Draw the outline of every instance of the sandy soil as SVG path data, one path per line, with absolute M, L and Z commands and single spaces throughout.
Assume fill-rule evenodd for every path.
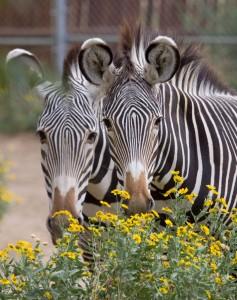
M 0 249 L 5 247 L 9 243 L 13 243 L 19 240 L 27 240 L 32 242 L 31 234 L 33 233 L 43 241 L 48 242 L 48 246 L 44 247 L 47 258 L 52 252 L 53 248 L 50 237 L 45 224 L 48 213 L 48 201 L 44 185 L 40 164 L 40 146 L 36 136 L 32 134 L 25 133 L 11 136 L 0 135 L 0 151 L 6 158 L 11 160 L 12 164 L 12 173 L 15 174 L 15 180 L 9 182 L 8 186 L 10 190 L 22 198 L 21 203 L 12 203 L 0 223 Z

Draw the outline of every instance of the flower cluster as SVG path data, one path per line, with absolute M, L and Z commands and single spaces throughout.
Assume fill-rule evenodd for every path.
M 0 293 L 10 299 L 27 298 L 29 294 L 34 299 L 117 299 L 142 299 L 153 299 L 236 299 L 230 295 L 237 295 L 237 288 L 235 280 L 237 265 L 237 209 L 229 211 L 227 201 L 221 197 L 215 187 L 207 186 L 207 197 L 204 201 L 203 209 L 197 216 L 193 215 L 194 220 L 191 224 L 186 214 L 197 195 L 189 192 L 188 188 L 183 187 L 184 179 L 177 170 L 172 172 L 174 186 L 166 195 L 174 200 L 169 207 L 162 207 L 160 214 L 155 211 L 127 216 L 120 211 L 116 214 L 111 212 L 97 211 L 96 215 L 90 219 L 90 224 L 84 227 L 67 211 L 61 211 L 54 214 L 53 218 L 62 217 L 68 221 L 68 225 L 64 230 L 64 235 L 58 240 L 55 252 L 46 263 L 42 262 L 42 253 L 39 243 L 35 245 L 24 241 L 20 241 L 0 251 Z M 121 197 L 121 204 L 130 197 L 123 191 L 115 190 L 115 195 Z M 12 251 L 22 258 L 17 261 L 12 258 Z M 102 200 L 101 205 L 110 208 L 110 203 Z M 221 218 L 233 221 L 228 227 Z M 86 262 L 93 257 L 93 263 Z M 83 244 L 83 250 L 78 246 Z M 192 289 L 186 288 L 192 285 Z

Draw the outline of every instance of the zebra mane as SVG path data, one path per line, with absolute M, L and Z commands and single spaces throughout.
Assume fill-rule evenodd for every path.
M 229 88 L 219 77 L 216 73 L 205 60 L 201 53 L 201 45 L 193 44 L 185 44 L 183 41 L 179 40 L 175 37 L 173 38 L 177 44 L 181 57 L 180 68 L 174 77 L 171 81 L 176 84 L 177 87 L 183 88 L 182 82 L 187 75 L 187 72 L 195 73 L 195 79 L 196 91 L 199 92 L 202 88 L 202 92 L 208 91 L 212 90 L 222 93 L 226 93 L 236 95 L 236 92 Z M 116 67 L 122 67 L 129 73 L 133 73 L 135 67 L 143 71 L 146 64 L 145 55 L 145 51 L 151 41 L 160 34 L 158 33 L 144 28 L 141 24 L 133 27 L 126 22 L 121 29 L 119 47 L 115 62 Z
M 64 60 L 63 72 L 62 79 L 63 85 L 65 89 L 69 89 L 71 85 L 75 84 L 76 85 L 77 85 L 79 81 L 80 84 L 83 80 L 82 74 L 79 67 L 78 57 L 79 57 L 80 48 L 79 46 L 75 46 L 71 48 L 67 54 L 67 55 Z

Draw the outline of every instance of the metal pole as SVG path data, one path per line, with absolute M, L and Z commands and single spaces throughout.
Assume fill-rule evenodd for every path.
M 67 6 L 66 4 L 67 0 L 56 0 L 54 1 L 55 9 L 55 43 L 56 61 L 55 59 L 57 71 L 58 70 L 61 74 L 63 66 L 63 61 L 65 56 L 66 46 L 67 30 L 66 25 L 67 27 L 66 19 L 67 11 Z

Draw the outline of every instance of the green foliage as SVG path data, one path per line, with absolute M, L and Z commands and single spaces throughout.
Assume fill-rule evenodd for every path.
M 175 172 L 174 177 L 175 187 L 166 192 L 166 196 L 175 198 L 171 207 L 166 207 L 162 209 L 166 216 L 166 228 L 159 225 L 159 217 L 156 211 L 126 217 L 119 208 L 118 214 L 107 213 L 100 211 L 91 220 L 91 224 L 86 228 L 78 224 L 68 211 L 57 212 L 53 217 L 56 224 L 64 229 L 64 234 L 57 242 L 55 252 L 47 262 L 43 264 L 43 254 L 39 240 L 32 244 L 23 240 L 0 251 L 0 298 L 5 299 L 81 299 L 85 300 L 124 299 L 128 300 L 169 299 L 236 299 L 237 290 L 236 279 L 237 257 L 237 210 L 228 213 L 225 199 L 219 197 L 215 187 L 207 186 L 210 191 L 201 214 L 195 217 L 195 222 L 191 224 L 187 220 L 186 211 L 197 195 L 189 194 L 187 189 L 179 188 L 184 179 Z M 90 238 L 89 247 L 94 259 L 93 266 L 85 262 L 81 259 L 82 251 L 78 246 L 78 235 L 85 235 Z M 232 223 L 228 228 L 220 219 L 220 212 L 225 217 L 232 218 Z M 198 222 L 204 215 L 208 215 L 209 225 Z M 115 191 L 123 198 L 124 192 Z M 102 201 L 102 205 L 109 207 L 108 203 Z M 126 209 L 126 205 L 121 203 L 122 208 Z M 98 226 L 99 222 L 108 225 Z M 11 258 L 13 251 L 15 259 Z
M 17 132 L 35 129 L 37 120 L 42 109 L 43 104 L 33 91 L 31 91 L 30 87 L 27 87 L 21 75 L 16 69 L 17 78 L 13 78 L 15 80 L 10 86 L 9 81 L 6 77 L 6 72 L 3 60 L 1 60 L 0 63 L 0 132 Z M 21 89 L 20 87 L 21 85 L 27 88 Z
M 0 219 L 1 219 L 4 213 L 5 213 L 9 203 L 13 200 L 12 199 L 13 194 L 8 191 L 5 186 L 6 186 L 6 178 L 7 174 L 9 171 L 9 162 L 5 161 L 0 155 Z

